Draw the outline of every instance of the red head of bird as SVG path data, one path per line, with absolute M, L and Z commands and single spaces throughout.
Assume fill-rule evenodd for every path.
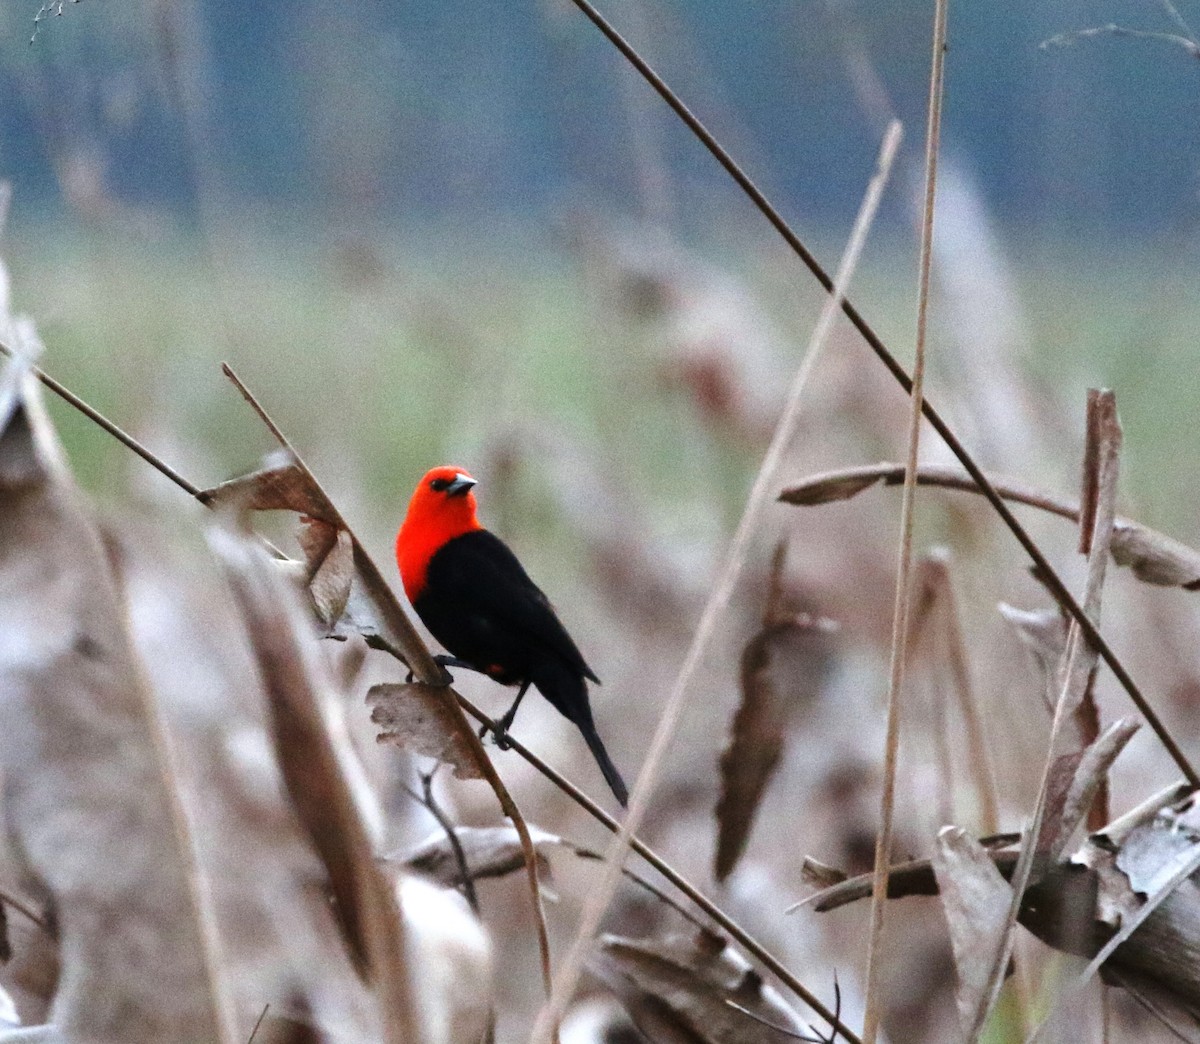
M 432 556 L 448 541 L 458 536 L 483 528 L 476 517 L 476 499 L 472 489 L 477 483 L 463 468 L 448 465 L 436 467 L 427 472 L 417 485 L 409 504 L 406 516 L 397 536 L 396 553 L 404 589 L 410 601 L 415 601 L 425 584 L 427 567 Z

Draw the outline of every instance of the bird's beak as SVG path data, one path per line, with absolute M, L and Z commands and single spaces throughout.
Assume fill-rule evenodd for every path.
M 455 478 L 446 489 L 447 496 L 465 495 L 471 488 L 477 484 L 477 480 L 461 473 L 455 475 Z

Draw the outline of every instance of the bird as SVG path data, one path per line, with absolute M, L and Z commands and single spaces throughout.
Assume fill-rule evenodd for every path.
M 518 687 L 516 699 L 497 725 L 497 741 L 503 748 L 521 702 L 531 685 L 579 729 L 620 806 L 627 807 L 628 790 L 597 732 L 589 701 L 587 682 L 599 682 L 542 590 L 535 584 L 509 546 L 482 525 L 477 517 L 476 480 L 463 468 L 445 464 L 427 471 L 415 488 L 396 539 L 396 557 L 404 590 L 421 622 L 450 655 L 437 658 L 445 666 L 468 668 L 483 673 L 502 685 Z

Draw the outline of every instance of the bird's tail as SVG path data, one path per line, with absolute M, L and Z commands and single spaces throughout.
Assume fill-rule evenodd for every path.
M 596 730 L 588 698 L 587 686 L 584 677 L 563 665 L 552 661 L 542 664 L 532 681 L 552 705 L 577 726 L 583 736 L 614 795 L 622 807 L 627 807 L 628 791 L 622 777 L 610 758 L 605 747 Z
M 628 804 L 628 793 L 626 785 L 620 773 L 611 760 L 589 714 L 584 721 L 576 722 L 594 757 L 605 779 L 621 807 L 626 808 Z

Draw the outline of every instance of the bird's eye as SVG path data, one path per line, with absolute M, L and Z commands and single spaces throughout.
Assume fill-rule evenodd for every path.
M 431 481 L 430 486 L 436 492 L 442 492 L 448 489 L 451 484 L 449 480 L 439 478 Z

